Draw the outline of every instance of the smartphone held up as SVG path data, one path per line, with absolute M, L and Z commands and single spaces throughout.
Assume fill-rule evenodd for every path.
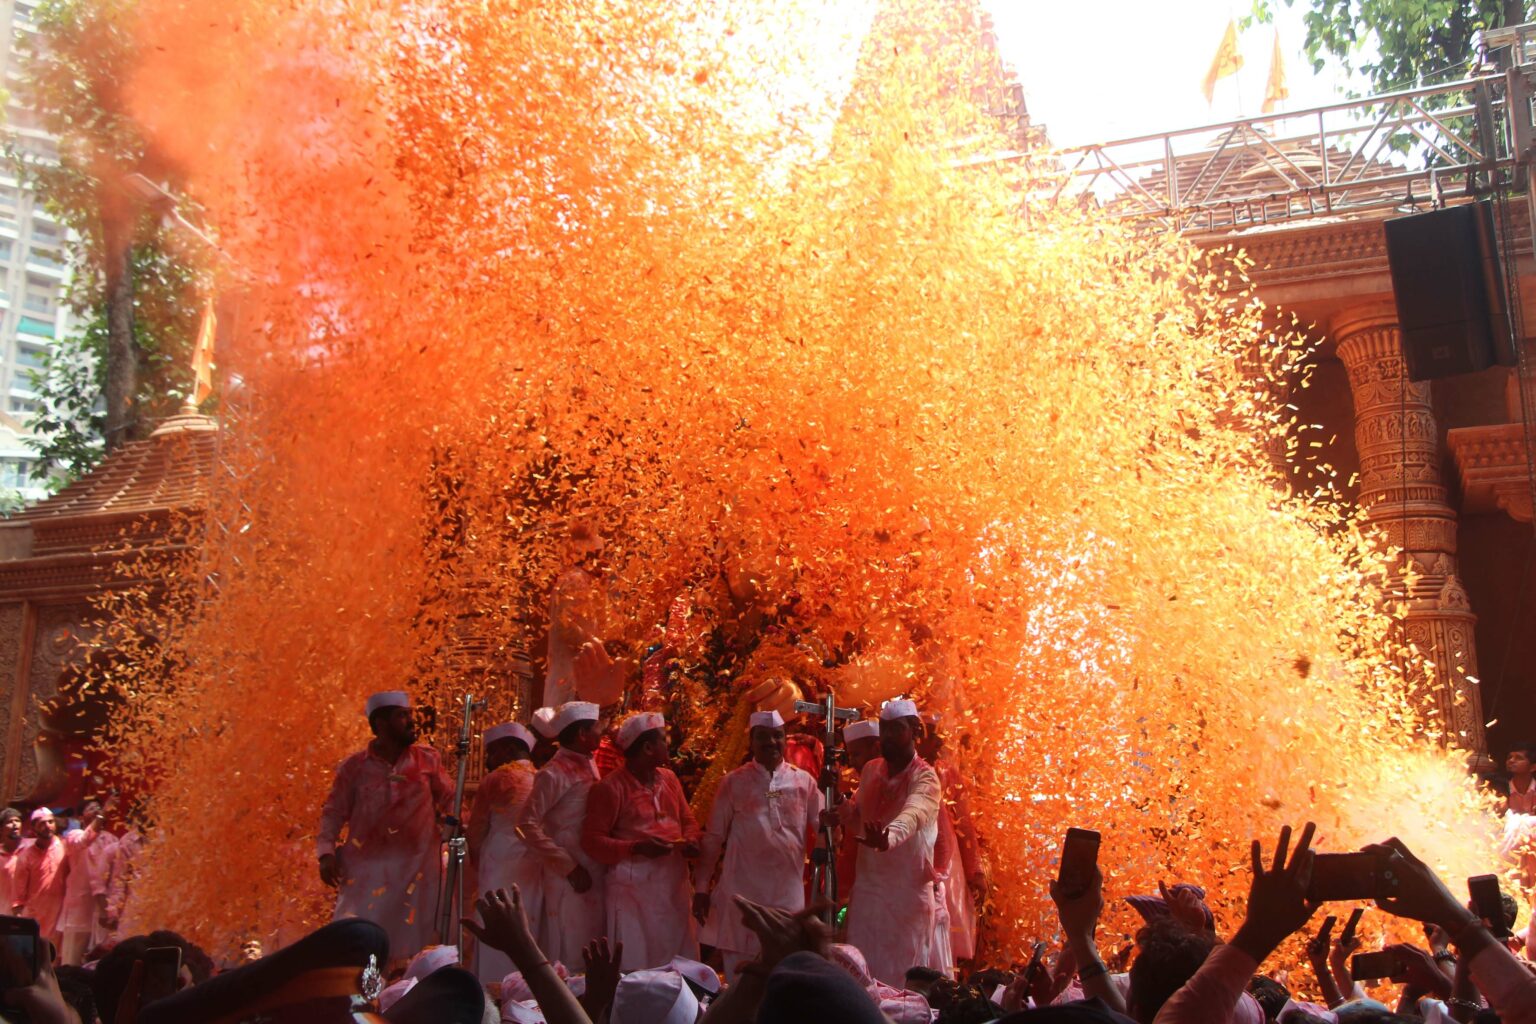
M 1101 837 L 1099 832 L 1075 827 L 1068 829 L 1063 843 L 1057 882 L 1061 893 L 1068 898 L 1082 895 L 1091 885 L 1096 869 Z

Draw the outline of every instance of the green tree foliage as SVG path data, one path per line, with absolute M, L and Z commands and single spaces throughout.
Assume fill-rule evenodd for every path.
M 1457 77 L 1473 57 L 1473 37 L 1476 30 L 1522 23 L 1528 15 L 1524 0 L 1301 0 L 1305 5 L 1306 49 L 1315 69 L 1320 71 L 1329 57 L 1366 76 L 1373 91 L 1380 93 L 1409 87 L 1417 83 Z M 1259 20 L 1269 21 L 1275 0 L 1255 0 L 1254 13 Z M 1286 6 L 1295 6 L 1298 0 L 1284 0 Z
M 107 450 L 144 434 L 179 406 L 192 387 L 187 355 L 197 330 L 199 273 L 165 223 L 166 207 L 129 182 L 133 174 L 176 189 L 178 174 L 146 144 L 128 111 L 124 85 L 136 59 L 136 40 L 130 28 L 135 0 L 45 0 L 36 12 L 40 41 L 23 63 L 22 100 L 36 112 L 40 126 L 58 138 L 57 157 L 21 142 L 11 144 L 11 158 L 51 213 L 71 229 L 76 239 L 72 257 L 74 274 L 67 298 L 78 325 L 74 335 L 59 340 L 36 378 L 41 410 L 29 424 L 42 435 L 40 472 L 51 466 L 74 476 L 89 469 Z

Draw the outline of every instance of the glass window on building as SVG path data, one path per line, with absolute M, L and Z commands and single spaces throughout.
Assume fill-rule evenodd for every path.
M 58 306 L 58 297 L 59 287 L 58 283 L 50 280 L 32 277 L 28 275 L 23 301 L 23 307 L 26 311 L 52 317 Z
M 39 369 L 45 365 L 46 359 L 46 350 L 31 345 L 19 344 L 17 348 L 16 364 L 20 367 Z
M 13 258 L 14 252 L 14 242 L 8 238 L 0 237 L 0 262 L 8 262 Z
M 32 222 L 32 234 L 35 239 L 51 244 L 57 243 L 62 235 L 62 230 L 56 222 L 45 218 L 34 215 Z
M 30 475 L 32 460 L 20 458 L 7 458 L 0 461 L 0 488 L 13 489 L 21 489 L 30 486 Z
M 29 417 L 36 414 L 40 408 L 40 403 L 35 400 L 25 399 L 13 396 L 8 399 L 7 407 L 9 412 L 20 417 Z
M 39 247 L 34 245 L 31 249 L 28 256 L 28 262 L 36 265 L 58 270 L 65 269 L 62 254 L 56 249 Z
M 18 194 L 17 189 L 7 186 L 0 186 L 0 222 L 15 223 L 17 218 L 18 201 Z

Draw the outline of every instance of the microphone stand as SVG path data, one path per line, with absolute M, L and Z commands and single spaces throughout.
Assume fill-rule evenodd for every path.
M 458 948 L 461 963 L 463 959 L 463 930 L 461 921 L 463 904 L 463 867 L 467 846 L 462 817 L 462 809 L 472 732 L 472 718 L 474 711 L 485 707 L 485 701 L 475 701 L 471 695 L 463 697 L 463 720 L 460 735 L 456 746 L 457 772 L 453 813 L 445 819 L 452 829 L 447 845 L 448 854 L 444 871 L 438 922 L 438 934 L 441 941 L 447 943 L 452 935 L 452 944 Z

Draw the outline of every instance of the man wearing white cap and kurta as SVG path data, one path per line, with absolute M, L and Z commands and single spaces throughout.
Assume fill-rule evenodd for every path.
M 632 715 L 620 728 L 616 740 L 626 763 L 592 788 L 581 843 L 588 854 L 607 866 L 608 936 L 612 943 L 624 945 L 623 962 L 628 969 L 643 969 L 663 966 L 679 955 L 696 960 L 699 948 L 690 903 L 686 858 L 698 857 L 700 833 L 678 778 L 665 764 L 669 757 L 665 718 L 652 711 Z
M 941 791 L 935 770 L 918 756 L 914 744 L 923 727 L 914 703 L 908 699 L 886 701 L 880 712 L 881 757 L 870 760 L 863 770 L 856 799 L 841 806 L 843 827 L 853 829 L 860 846 L 848 917 L 848 942 L 863 952 L 874 978 L 901 987 L 908 969 L 914 966 L 936 966 L 932 962 L 936 904 L 934 856 Z
M 879 720 L 862 719 L 848 724 L 843 729 L 843 743 L 852 777 L 842 776 L 839 781 L 839 800 L 851 799 L 857 791 L 857 783 L 865 766 L 879 754 Z M 842 905 L 846 905 L 851 890 L 856 881 L 858 852 L 861 848 L 854 831 L 844 829 L 838 838 L 836 867 L 837 871 L 838 899 Z
M 476 873 L 476 890 L 481 892 L 518 887 L 522 894 L 522 903 L 530 921 L 538 920 L 541 912 L 540 889 L 542 862 L 517 834 L 516 823 L 531 792 L 536 773 L 530 757 L 535 738 L 529 729 L 517 722 L 507 722 L 486 730 L 483 738 L 487 772 L 476 791 L 466 832 L 468 851 Z M 482 945 L 477 953 L 476 972 L 483 982 L 499 982 L 513 969 L 509 958 L 498 950 Z
M 598 705 L 588 702 L 568 702 L 558 709 L 546 728 L 558 739 L 560 750 L 536 773 L 530 794 L 516 822 L 518 833 L 543 864 L 539 884 L 540 913 L 534 922 L 534 936 L 549 959 L 570 965 L 582 963 L 582 948 L 605 932 L 604 869 L 581 848 L 581 835 L 590 793 L 598 777 L 592 757 L 601 740 Z
M 418 743 L 409 698 L 403 691 L 377 693 L 367 699 L 366 712 L 374 737 L 366 748 L 343 761 L 322 811 L 318 840 L 321 880 L 339 891 L 334 918 L 361 917 L 377 923 L 387 931 L 392 961 L 406 961 L 433 940 L 441 867 L 441 836 L 438 826 L 439 815 L 449 813 L 453 789 L 436 750 Z M 344 845 L 340 837 L 344 826 L 347 834 Z
M 755 957 L 760 947 L 756 935 L 745 925 L 732 897 L 739 895 L 764 906 L 796 912 L 805 904 L 804 871 L 807 849 L 814 840 L 822 802 L 816 780 L 809 773 L 785 761 L 786 740 L 783 720 L 777 710 L 752 713 L 749 724 L 752 761 L 725 775 L 716 794 L 695 877 L 694 914 L 703 924 L 700 940 L 721 949 L 727 980 L 736 980 L 740 964 Z M 724 847 L 725 861 L 712 899 L 709 886 Z

